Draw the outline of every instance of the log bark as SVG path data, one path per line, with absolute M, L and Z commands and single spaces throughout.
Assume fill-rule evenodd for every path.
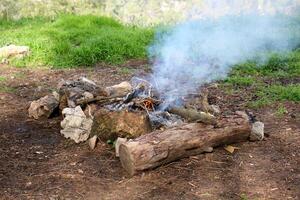
M 199 123 L 193 123 L 184 125 L 184 126 L 172 128 L 162 132 L 157 131 L 144 135 L 120 145 L 119 153 L 120 155 L 121 164 L 130 175 L 133 175 L 141 171 L 154 168 L 188 156 L 199 154 L 205 152 L 210 147 L 216 147 L 221 145 L 234 143 L 248 140 L 251 130 L 251 125 L 248 119 L 238 115 L 234 115 L 223 119 L 219 122 L 219 126 L 216 128 L 212 126 Z

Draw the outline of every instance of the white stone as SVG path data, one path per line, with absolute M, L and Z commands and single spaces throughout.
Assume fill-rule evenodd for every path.
M 85 141 L 89 138 L 90 133 L 93 122 L 93 119 L 89 117 L 86 117 L 80 106 L 78 106 L 74 108 L 67 108 L 63 109 L 62 114 L 65 116 L 63 121 L 61 123 L 61 127 L 63 128 L 60 132 L 65 136 L 63 137 L 69 138 L 73 140 L 77 143 Z

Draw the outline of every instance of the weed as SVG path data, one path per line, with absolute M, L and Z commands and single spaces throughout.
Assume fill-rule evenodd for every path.
M 3 82 L 4 82 L 8 79 L 6 77 L 2 76 L 0 76 L 0 83 Z
M 273 85 L 263 88 L 262 89 L 262 90 L 258 92 L 258 95 L 262 97 L 265 96 L 266 96 L 272 100 L 277 101 L 292 101 L 299 102 L 300 100 L 300 84 L 293 84 L 285 86 L 279 85 Z
M 275 80 L 281 78 L 287 79 L 299 77 L 300 71 L 300 51 L 296 49 L 296 51 L 281 55 L 274 54 L 270 56 L 270 59 L 263 63 L 254 60 L 239 64 L 234 67 L 229 77 L 225 81 L 226 84 L 234 86 L 230 88 L 233 90 L 239 90 L 243 87 L 248 86 L 252 86 L 254 93 L 258 100 L 248 102 L 248 106 L 252 108 L 257 108 L 265 106 L 275 102 L 291 101 L 298 102 L 300 101 L 300 84 L 280 85 L 281 84 L 268 85 L 268 83 L 264 83 L 262 80 L 266 79 L 270 79 Z M 235 91 L 230 91 L 231 94 Z
M 253 108 L 255 109 L 263 107 L 271 104 L 272 102 L 272 101 L 266 98 L 262 98 L 260 99 L 255 101 L 251 101 L 247 103 L 247 105 L 249 108 Z
M 2 85 L 2 87 L 0 84 L 0 92 L 9 93 L 15 93 L 16 91 L 16 89 L 14 88 Z
M 248 200 L 248 196 L 247 198 L 246 194 L 241 194 L 240 197 L 241 200 Z
M 281 104 L 277 109 L 275 113 L 277 117 L 282 117 L 287 113 L 288 113 L 287 109 Z
M 261 62 L 254 60 L 247 61 L 247 62 L 236 65 L 231 73 L 232 76 L 258 76 L 273 77 L 277 78 L 282 77 L 292 77 L 299 76 L 300 72 L 300 50 L 297 50 L 292 52 L 280 55 L 276 54 L 274 54 L 270 55 L 268 60 L 264 62 Z

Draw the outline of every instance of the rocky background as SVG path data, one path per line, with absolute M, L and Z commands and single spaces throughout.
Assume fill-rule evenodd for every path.
M 6 19 L 18 19 L 23 17 L 46 16 L 54 17 L 59 14 L 65 13 L 82 14 L 91 14 L 112 16 L 126 23 L 141 25 L 153 25 L 178 21 L 193 17 L 200 17 L 210 15 L 216 16 L 231 13 L 249 12 L 254 9 L 263 12 L 268 12 L 272 13 L 279 12 L 289 13 L 294 12 L 300 6 L 300 0 L 216 0 L 140 0 L 0 0 L 0 17 Z

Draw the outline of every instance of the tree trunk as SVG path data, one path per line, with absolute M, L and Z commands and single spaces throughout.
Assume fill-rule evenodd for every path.
M 234 115 L 222 119 L 219 123 L 217 128 L 213 126 L 199 123 L 193 123 L 163 131 L 157 131 L 144 135 L 120 145 L 119 153 L 122 166 L 128 171 L 130 175 L 133 175 L 140 171 L 157 167 L 181 158 L 202 153 L 206 151 L 209 147 L 214 147 L 222 145 L 244 141 L 248 140 L 251 130 L 251 125 L 247 119 L 239 115 Z

